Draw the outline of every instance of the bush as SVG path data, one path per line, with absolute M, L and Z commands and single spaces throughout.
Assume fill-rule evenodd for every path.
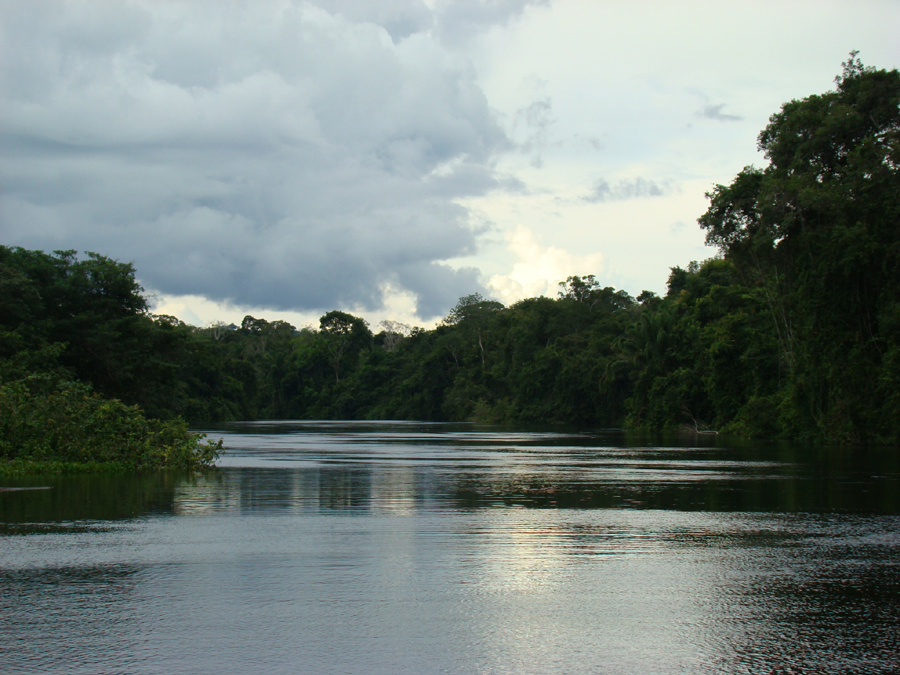
M 126 405 L 116 399 L 105 399 L 92 393 L 88 385 L 36 375 L 0 385 L 0 461 L 9 466 L 21 466 L 23 461 L 55 464 L 72 463 L 112 466 L 127 470 L 166 468 L 196 469 L 213 466 L 222 447 L 222 442 L 203 441 L 204 435 L 190 432 L 183 420 L 163 421 L 145 418 L 139 407 Z

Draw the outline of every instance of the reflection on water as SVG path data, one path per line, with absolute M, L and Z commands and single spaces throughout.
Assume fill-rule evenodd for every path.
M 900 608 L 900 474 L 896 453 L 772 447 L 716 447 L 714 438 L 686 446 L 641 445 L 617 435 L 542 433 L 448 425 L 364 423 L 240 424 L 216 431 L 230 448 L 216 473 L 6 479 L 6 486 L 51 488 L 0 494 L 0 672 L 119 673 L 543 673 L 894 672 L 900 670 L 898 616 Z

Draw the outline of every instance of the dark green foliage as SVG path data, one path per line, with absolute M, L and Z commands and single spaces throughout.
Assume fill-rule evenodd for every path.
M 194 468 L 212 465 L 222 444 L 200 444 L 200 435 L 189 433 L 185 422 L 176 419 L 166 422 L 146 418 L 137 403 L 152 414 L 176 417 L 183 395 L 179 369 L 189 356 L 190 329 L 171 317 L 150 318 L 132 267 L 89 252 L 85 260 L 78 260 L 73 250 L 50 254 L 0 246 L 0 458 L 3 472 L 36 468 L 35 462 L 62 470 L 72 463 L 99 468 L 137 470 L 165 467 Z
M 347 361 L 359 356 L 360 351 L 371 347 L 373 337 L 367 326 L 365 320 L 340 311 L 331 311 L 320 318 L 320 333 L 330 357 L 330 361 L 334 372 L 336 383 L 340 381 L 340 374 L 342 367 L 348 368 Z
M 187 358 L 190 329 L 171 317 L 152 317 L 146 313 L 147 304 L 135 279 L 133 267 L 93 253 L 79 261 L 74 251 L 59 251 L 52 254 L 0 246 L 0 333 L 3 339 L 0 349 L 0 374 L 8 381 L 35 371 L 44 372 L 52 370 L 91 384 L 100 395 L 139 405 L 152 416 L 174 417 L 181 403 L 172 396 L 179 383 L 179 364 Z
M 778 410 L 781 431 L 788 435 L 855 443 L 896 439 L 896 425 L 880 401 L 895 397 L 898 384 L 889 355 L 897 340 L 897 331 L 889 328 L 900 297 L 900 165 L 900 72 L 866 69 L 852 53 L 834 91 L 786 104 L 759 136 L 759 146 L 771 163 L 763 170 L 745 169 L 730 186 L 718 186 L 710 195 L 711 209 L 699 220 L 708 237 L 737 268 L 744 286 L 764 297 L 773 334 L 777 338 L 782 382 L 778 395 L 765 399 Z
M 221 443 L 201 443 L 202 435 L 189 432 L 183 421 L 164 422 L 145 418 L 139 408 L 92 395 L 88 386 L 79 383 L 54 381 L 51 377 L 32 377 L 0 385 L 0 472 L 14 471 L 27 463 L 58 464 L 65 468 L 65 463 L 91 464 L 96 467 L 138 470 L 161 468 L 193 469 L 212 466 L 222 447 Z

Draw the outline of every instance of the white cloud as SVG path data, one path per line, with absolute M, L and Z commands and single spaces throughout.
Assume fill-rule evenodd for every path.
M 507 237 L 507 248 L 517 259 L 510 273 L 493 275 L 488 284 L 494 295 L 507 305 L 522 299 L 540 296 L 554 296 L 558 290 L 558 284 L 572 275 L 598 275 L 603 271 L 604 263 L 603 256 L 598 253 L 579 255 L 555 246 L 544 246 L 537 239 L 532 231 L 526 227 L 519 225 Z

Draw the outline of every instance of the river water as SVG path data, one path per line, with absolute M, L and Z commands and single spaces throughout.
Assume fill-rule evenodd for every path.
M 891 673 L 900 671 L 900 451 L 866 451 L 770 445 L 720 446 L 715 436 L 662 446 L 639 443 L 618 433 L 566 433 L 415 423 L 283 423 L 236 424 L 210 432 L 230 448 L 213 474 L 4 478 L 1 486 L 37 489 L 0 490 L 0 673 L 238 674 L 243 673 L 498 673 Z

